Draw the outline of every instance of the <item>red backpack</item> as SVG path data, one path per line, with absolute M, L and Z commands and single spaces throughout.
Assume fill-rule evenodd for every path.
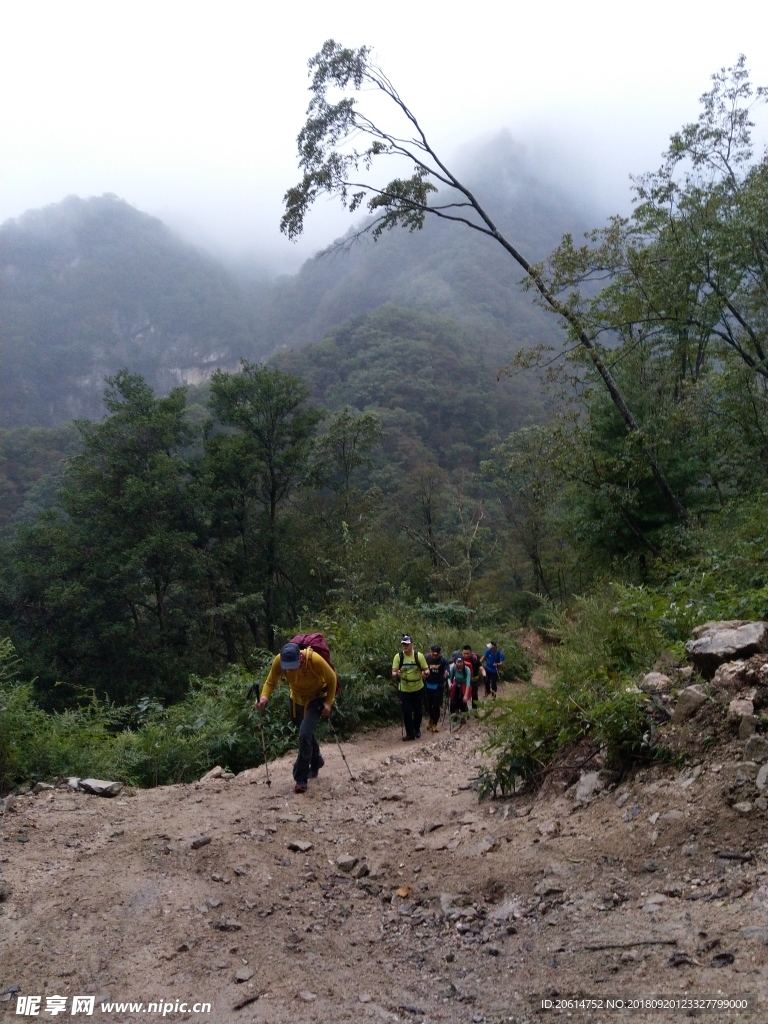
M 310 634 L 301 634 L 294 636 L 290 642 L 296 644 L 301 648 L 310 648 L 327 662 L 334 671 L 336 675 L 336 697 L 339 698 L 341 691 L 341 683 L 339 675 L 332 663 L 329 646 L 322 633 L 314 633 Z

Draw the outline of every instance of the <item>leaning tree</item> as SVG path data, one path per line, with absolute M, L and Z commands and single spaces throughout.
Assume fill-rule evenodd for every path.
M 381 68 L 373 60 L 371 47 L 348 49 L 329 39 L 309 62 L 311 100 L 307 112 L 307 120 L 298 137 L 299 167 L 304 171 L 301 181 L 286 193 L 281 230 L 294 240 L 302 233 L 306 216 L 314 202 L 323 195 L 336 196 L 351 213 L 366 208 L 371 217 L 354 235 L 370 234 L 375 238 L 397 225 L 413 231 L 422 228 L 428 215 L 463 225 L 496 241 L 523 270 L 528 283 L 538 292 L 544 305 L 558 315 L 603 382 L 623 422 L 636 441 L 657 482 L 679 520 L 688 520 L 688 513 L 671 486 L 652 444 L 630 409 L 600 345 L 579 313 L 548 285 L 541 267 L 528 261 L 510 240 L 504 235 L 474 193 L 447 166 L 437 154 L 416 117 Z M 376 185 L 372 168 L 388 157 L 410 162 L 412 174 Z M 386 99 L 400 129 L 386 127 L 361 107 L 360 98 L 372 100 L 371 93 Z

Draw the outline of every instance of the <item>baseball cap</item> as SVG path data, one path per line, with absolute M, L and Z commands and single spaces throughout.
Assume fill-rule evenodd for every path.
M 294 643 L 286 643 L 280 650 L 281 668 L 284 670 L 295 670 L 299 668 L 301 661 L 299 644 Z
M 401 644 L 409 644 L 413 642 L 411 636 L 404 634 L 401 639 Z

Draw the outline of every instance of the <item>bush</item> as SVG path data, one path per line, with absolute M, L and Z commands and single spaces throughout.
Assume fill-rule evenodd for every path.
M 32 684 L 17 681 L 12 644 L 0 644 L 0 712 L 2 716 L 0 783 L 4 789 L 25 782 L 64 776 L 101 776 L 141 787 L 192 781 L 217 763 L 235 772 L 264 763 L 261 724 L 269 760 L 296 746 L 295 731 L 290 721 L 288 688 L 279 685 L 261 718 L 253 708 L 252 684 L 265 678 L 274 655 L 262 650 L 254 653 L 255 675 L 236 667 L 216 678 L 191 678 L 185 699 L 168 707 L 145 696 L 132 705 L 119 707 L 88 694 L 80 706 L 61 712 L 47 713 L 36 703 Z M 442 623 L 442 608 L 415 610 L 402 604 L 380 607 L 371 618 L 362 618 L 345 609 L 311 624 L 325 633 L 342 680 L 342 693 L 332 720 L 342 737 L 362 726 L 397 721 L 400 711 L 390 669 L 403 629 L 409 629 L 424 653 L 437 641 L 448 652 L 468 641 L 481 650 L 488 638 L 476 628 L 462 629 Z M 531 678 L 527 657 L 512 637 L 493 631 L 506 653 L 506 677 Z M 321 723 L 319 737 L 324 736 L 327 727 Z
M 490 736 L 483 748 L 494 756 L 494 765 L 481 774 L 480 796 L 513 792 L 519 782 L 540 783 L 560 755 L 585 739 L 599 749 L 607 766 L 624 770 L 632 762 L 654 756 L 648 735 L 647 699 L 632 688 L 633 677 L 650 667 L 664 644 L 659 626 L 614 604 L 615 594 L 609 589 L 597 596 L 579 600 L 571 611 L 551 620 L 561 643 L 551 651 L 555 679 L 549 689 L 537 689 L 517 701 L 497 702 L 489 719 Z
M 192 680 L 186 699 L 168 709 L 156 702 L 141 701 L 135 706 L 119 708 L 91 697 L 83 707 L 47 714 L 35 703 L 32 684 L 9 680 L 0 682 L 0 709 L 3 718 L 2 775 L 0 781 L 4 789 L 24 781 L 34 781 L 68 775 L 106 777 L 141 786 L 191 781 L 217 762 L 237 771 L 263 760 L 251 702 L 245 699 L 251 678 L 236 670 L 216 680 Z M 283 752 L 289 744 L 273 726 L 270 745 L 273 756 Z M 269 717 L 276 720 L 275 709 Z

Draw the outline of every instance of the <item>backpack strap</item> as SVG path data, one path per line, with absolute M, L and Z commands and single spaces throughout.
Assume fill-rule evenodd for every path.
M 428 663 L 425 656 L 421 652 L 414 650 L 415 663 L 417 667 L 423 671 L 420 660 L 418 659 L 423 658 L 428 667 Z M 401 649 L 398 653 L 399 663 L 399 669 L 401 670 L 404 663 L 404 653 Z

